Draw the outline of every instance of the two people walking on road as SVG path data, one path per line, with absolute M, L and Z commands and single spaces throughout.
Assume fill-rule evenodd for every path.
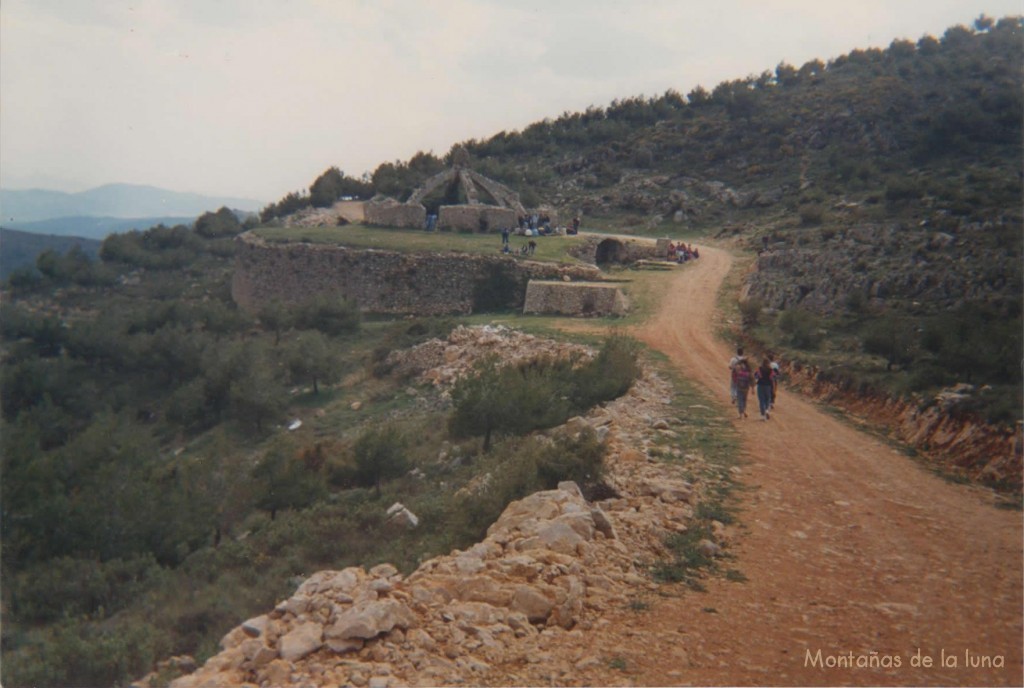
M 747 399 L 751 386 L 755 387 L 761 419 L 766 421 L 770 419 L 770 413 L 774 406 L 777 393 L 777 384 L 780 370 L 778 365 L 771 356 L 763 359 L 759 367 L 753 372 L 742 347 L 738 347 L 735 355 L 729 362 L 731 380 L 730 389 L 732 400 L 737 408 L 739 418 L 746 418 Z

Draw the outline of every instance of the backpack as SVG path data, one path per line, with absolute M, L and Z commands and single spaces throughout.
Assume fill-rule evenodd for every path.
M 750 385 L 750 374 L 744 367 L 737 367 L 734 373 L 735 384 L 737 391 L 744 392 L 748 390 Z

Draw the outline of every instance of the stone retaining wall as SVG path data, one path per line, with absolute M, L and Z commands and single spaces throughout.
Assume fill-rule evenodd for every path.
M 597 264 L 609 263 L 616 264 L 628 264 L 643 260 L 663 259 L 667 249 L 667 242 L 663 245 L 657 241 L 649 239 L 618 236 L 586 235 L 572 251 L 573 255 L 583 260 Z
M 621 289 L 610 284 L 576 282 L 570 283 L 535 280 L 528 282 L 523 312 L 530 314 L 548 314 L 578 316 L 590 316 L 625 315 L 628 309 L 628 302 Z
M 597 280 L 601 274 L 596 268 L 530 261 L 508 256 L 481 256 L 456 253 L 408 254 L 391 251 L 350 249 L 343 247 L 303 243 L 269 244 L 250 232 L 238 236 L 232 291 L 233 300 L 244 310 L 254 312 L 275 299 L 288 304 L 300 303 L 320 294 L 336 294 L 355 301 L 364 313 L 438 315 L 521 307 L 525 300 L 527 284 L 531 279 L 564 280 Z
M 452 229 L 460 231 L 473 231 L 496 232 L 503 228 L 511 229 L 517 226 L 517 220 L 516 213 L 512 209 L 482 205 L 449 205 L 440 207 L 438 223 L 440 229 Z
M 420 203 L 400 203 L 391 199 L 384 201 L 375 201 L 367 202 L 364 207 L 365 222 L 370 225 L 421 229 L 425 227 L 426 219 L 426 208 Z

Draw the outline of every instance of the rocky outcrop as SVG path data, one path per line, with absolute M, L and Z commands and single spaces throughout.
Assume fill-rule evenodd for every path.
M 676 446 L 666 451 L 665 442 L 677 437 L 678 414 L 671 409 L 672 385 L 648 372 L 621 398 L 571 421 L 556 431 L 573 434 L 591 427 L 608 445 L 607 493 L 615 496 L 590 502 L 570 481 L 510 504 L 480 543 L 427 561 L 406 577 L 389 564 L 315 573 L 270 612 L 243 622 L 224 636 L 221 651 L 194 673 L 173 681 L 173 688 L 310 685 L 396 686 L 401 685 L 503 684 L 540 685 L 559 675 L 582 683 L 603 664 L 587 647 L 587 632 L 606 623 L 605 612 L 622 608 L 633 595 L 658 589 L 645 574 L 646 567 L 665 554 L 664 539 L 670 533 L 684 530 L 704 492 L 715 487 L 682 475 L 704 475 L 702 457 Z M 440 351 L 440 366 L 464 373 L 479 353 L 454 356 L 477 348 L 454 345 L 451 340 L 442 347 L 421 347 L 422 375 L 431 375 Z M 483 348 L 507 346 L 511 339 L 530 336 L 499 328 L 459 328 L 453 342 L 482 341 Z M 655 462 L 647 453 L 656 449 L 676 456 L 674 463 Z M 455 360 L 445 362 L 445 352 L 450 352 Z
M 361 222 L 364 218 L 364 202 L 358 201 L 338 201 L 329 208 L 317 208 L 313 207 L 305 208 L 285 217 L 282 222 L 285 227 L 327 227 L 343 225 L 353 222 Z
M 973 241 L 967 231 L 958 237 L 921 228 L 907 228 L 900 225 L 862 225 L 840 229 L 808 230 L 797 237 L 775 242 L 758 257 L 755 271 L 748 276 L 741 299 L 758 298 L 766 307 L 782 310 L 798 306 L 823 315 L 830 315 L 846 308 L 854 301 L 881 306 L 887 302 L 927 304 L 931 310 L 948 309 L 966 301 L 983 302 L 1011 295 L 1019 299 L 1022 269 L 1019 261 L 1007 260 L 1003 249 L 986 246 L 983 240 Z
M 467 374 L 480 361 L 490 356 L 498 357 L 506 366 L 540 358 L 565 358 L 576 357 L 587 359 L 594 355 L 593 350 L 585 346 L 558 342 L 526 333 L 501 325 L 475 327 L 460 326 L 452 330 L 446 339 L 431 339 L 409 349 L 392 351 L 385 360 L 384 366 L 399 378 L 416 378 L 419 382 L 432 385 L 444 393 L 452 387 L 458 379 Z

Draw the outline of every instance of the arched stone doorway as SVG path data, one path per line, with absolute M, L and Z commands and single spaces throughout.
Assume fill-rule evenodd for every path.
M 595 263 L 599 266 L 615 264 L 622 264 L 627 262 L 627 253 L 625 245 L 621 242 L 615 239 L 605 239 L 598 244 L 595 257 Z

